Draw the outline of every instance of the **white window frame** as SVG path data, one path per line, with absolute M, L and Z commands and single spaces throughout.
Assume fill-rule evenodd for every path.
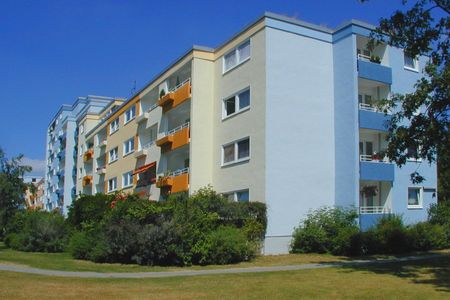
M 124 125 L 128 124 L 130 122 L 134 119 L 135 119 L 136 115 L 136 105 L 132 105 L 130 108 L 125 111 L 124 116 Z
M 81 158 L 84 154 L 84 145 L 82 145 L 84 144 L 80 145 L 80 151 L 79 155 Z
M 113 120 L 109 125 L 109 135 L 111 135 L 117 131 L 119 130 L 119 118 L 117 118 Z
M 84 124 L 81 124 L 79 127 L 79 133 L 82 134 L 84 133 Z
M 118 152 L 118 147 L 116 147 L 114 148 L 109 150 L 108 155 L 108 163 L 110 164 L 118 160 L 119 157 Z M 113 160 L 113 156 L 110 154 L 115 152 L 116 155 L 115 156 Z
M 247 189 L 242 189 L 229 192 L 223 193 L 222 195 L 228 199 L 231 199 L 227 196 L 232 196 L 232 200 L 235 202 L 239 202 L 237 194 L 243 192 L 248 192 L 248 200 L 244 201 L 240 201 L 243 202 L 250 202 L 250 191 L 247 187 Z
M 405 65 L 405 57 L 407 56 L 409 57 L 409 55 L 408 55 L 404 52 L 404 63 L 403 61 L 404 69 L 407 70 L 417 72 L 419 72 L 419 62 L 417 58 L 418 57 L 414 58 L 411 57 L 413 61 L 414 67 L 412 68 L 408 66 Z
M 130 172 L 123 173 L 122 176 L 122 188 L 128 188 L 133 186 L 133 171 L 128 171 Z M 126 182 L 127 177 L 129 179 L 129 183 L 127 185 Z
M 223 167 L 243 162 L 248 161 L 250 160 L 251 156 L 251 144 L 250 137 L 248 136 L 243 138 L 242 138 L 226 144 L 222 145 L 221 150 L 221 166 Z M 238 159 L 238 143 L 246 140 L 250 141 L 249 142 L 249 155 L 246 157 Z M 228 162 L 224 162 L 224 148 L 231 145 L 234 145 L 234 160 Z
M 123 143 L 123 157 L 124 157 L 134 152 L 136 146 L 134 142 L 134 137 L 131 138 L 127 140 Z M 127 145 L 130 148 L 128 152 L 127 150 Z M 133 146 L 132 150 L 131 148 L 131 142 Z
M 222 64 L 223 70 L 222 74 L 225 74 L 230 71 L 234 69 L 240 65 L 251 59 L 252 53 L 251 39 L 248 39 L 243 42 L 223 55 L 222 60 Z M 249 55 L 246 59 L 241 60 L 239 51 L 237 50 L 243 45 L 247 43 L 249 43 Z M 236 58 L 236 64 L 226 69 L 225 58 L 228 55 L 233 52 L 235 52 Z
M 250 109 L 252 100 L 251 99 L 251 95 L 252 97 L 250 86 L 247 87 L 241 90 L 236 93 L 222 99 L 222 120 L 224 120 L 232 117 L 238 114 L 248 110 Z M 249 105 L 241 109 L 239 109 L 240 105 L 240 99 L 239 95 L 240 95 L 248 91 L 249 93 Z M 234 97 L 235 99 L 235 111 L 227 116 L 226 104 L 226 101 Z
M 114 178 L 109 178 L 108 181 L 108 192 L 112 192 L 117 191 L 117 177 L 112 177 Z M 115 184 L 112 184 L 113 183 Z
M 411 186 L 409 186 L 407 190 L 407 208 L 410 209 L 423 209 L 423 187 Z M 409 190 L 411 189 L 415 189 L 419 190 L 418 197 L 419 197 L 418 201 L 418 205 L 410 205 L 409 202 Z

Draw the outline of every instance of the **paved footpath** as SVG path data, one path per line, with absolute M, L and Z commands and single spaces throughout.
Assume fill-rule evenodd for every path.
M 335 267 L 390 263 L 413 261 L 434 259 L 450 257 L 450 254 L 432 254 L 428 255 L 409 256 L 398 258 L 370 260 L 354 260 L 346 262 L 316 263 L 295 265 L 275 266 L 259 267 L 237 268 L 219 269 L 197 270 L 174 271 L 158 272 L 121 273 L 110 273 L 88 272 L 67 271 L 49 270 L 29 267 L 25 266 L 5 265 L 0 264 L 0 271 L 7 271 L 50 276 L 88 278 L 158 278 L 184 276 L 194 276 L 205 275 L 224 274 L 251 273 L 285 271 L 305 270 Z

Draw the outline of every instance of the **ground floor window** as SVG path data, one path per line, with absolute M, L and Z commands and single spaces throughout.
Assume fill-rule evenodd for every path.
M 412 187 L 408 188 L 408 208 L 422 208 L 422 189 L 418 187 Z
M 225 193 L 222 195 L 231 201 L 237 201 L 248 202 L 249 200 L 249 190 L 247 189 L 243 190 L 226 193 Z

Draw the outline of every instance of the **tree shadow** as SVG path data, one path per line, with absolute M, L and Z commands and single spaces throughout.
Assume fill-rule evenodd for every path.
M 408 279 L 413 283 L 418 284 L 425 284 L 432 285 L 439 291 L 450 292 L 450 257 L 437 257 L 424 260 L 394 262 L 379 262 L 363 264 L 351 264 L 342 266 L 343 272 L 363 271 L 378 274 L 384 274 L 393 275 L 401 278 Z

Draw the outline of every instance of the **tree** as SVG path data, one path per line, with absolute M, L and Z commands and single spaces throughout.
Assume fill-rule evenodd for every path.
M 372 39 L 369 47 L 379 43 L 384 43 L 401 48 L 411 57 L 426 56 L 430 58 L 424 68 L 424 76 L 415 84 L 413 92 L 404 95 L 394 94 L 391 99 L 384 100 L 382 104 L 384 108 L 395 112 L 388 126 L 388 146 L 386 155 L 399 166 L 403 166 L 411 155 L 407 149 L 418 149 L 412 156 L 416 158 L 421 158 L 431 163 L 438 160 L 440 177 L 449 179 L 450 158 L 439 159 L 440 155 L 444 156 L 449 154 L 450 143 L 449 134 L 449 119 L 450 105 L 449 101 L 450 69 L 448 60 L 450 23 L 449 15 L 450 9 L 450 0 L 418 0 L 414 1 L 402 0 L 403 7 L 409 6 L 405 11 L 396 10 L 390 18 L 382 18 L 379 25 L 372 35 Z M 417 183 L 425 180 L 416 170 L 411 176 L 412 181 Z M 449 183 L 440 186 L 448 188 Z M 364 2 L 369 0 L 360 0 Z M 420 110 L 420 114 L 416 113 Z
M 2 149 L 0 147 L 0 237 L 2 237 L 4 233 L 5 227 L 10 219 L 14 214 L 24 203 L 23 195 L 27 187 L 22 178 L 26 172 L 30 172 L 32 168 L 28 166 L 21 166 L 20 163 L 24 155 L 21 155 L 8 159 Z

